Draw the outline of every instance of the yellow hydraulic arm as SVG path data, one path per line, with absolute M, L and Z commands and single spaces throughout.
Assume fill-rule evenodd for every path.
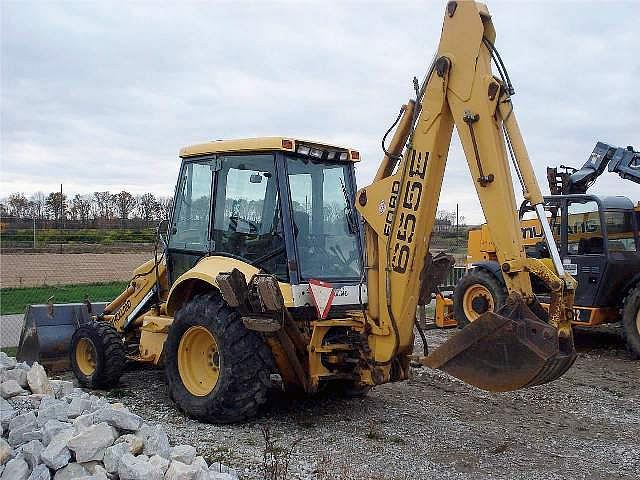
M 379 380 L 401 380 L 407 376 L 408 355 L 412 352 L 414 339 L 413 328 L 421 281 L 429 275 L 430 259 L 429 248 L 453 127 L 456 127 L 496 250 L 510 296 L 505 308 L 498 313 L 486 313 L 422 361 L 429 366 L 442 369 L 474 385 L 491 390 L 509 390 L 550 381 L 565 372 L 575 359 L 570 323 L 575 283 L 565 272 L 542 207 L 543 199 L 516 120 L 511 100 L 512 88 L 494 46 L 495 32 L 487 6 L 471 1 L 452 1 L 447 4 L 438 52 L 422 85 L 417 87 L 417 99 L 403 106 L 396 130 L 372 184 L 356 193 L 356 206 L 365 222 L 367 284 L 369 302 L 366 314 L 370 334 L 369 343 Z M 507 148 L 510 153 L 525 196 L 536 208 L 553 261 L 553 271 L 538 260 L 526 257 L 522 242 Z M 538 318 L 541 313 L 531 287 L 531 274 L 539 277 L 552 293 L 548 323 Z M 492 72 L 492 57 L 497 61 L 502 78 L 495 77 Z

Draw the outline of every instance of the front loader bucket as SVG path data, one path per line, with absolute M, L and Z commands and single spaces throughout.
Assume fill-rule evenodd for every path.
M 537 318 L 523 302 L 509 303 L 497 312 L 487 312 L 468 325 L 428 356 L 425 362 L 429 367 L 440 369 L 453 376 L 482 389 L 497 392 L 515 390 L 549 382 L 559 377 L 571 367 L 577 357 L 572 338 L 559 339 L 557 329 Z
M 86 303 L 69 303 L 71 304 L 35 305 L 27 306 L 17 352 L 17 360 L 31 364 L 36 361 L 44 366 L 49 372 L 66 370 L 70 369 L 69 354 L 69 347 L 71 338 L 77 327 L 91 318 L 91 314 L 100 314 L 104 309 L 106 303 L 91 303 L 91 313 Z

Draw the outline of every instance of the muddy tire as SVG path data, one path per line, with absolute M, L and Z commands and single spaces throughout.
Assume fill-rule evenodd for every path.
M 102 321 L 92 320 L 80 326 L 74 333 L 71 340 L 70 359 L 72 370 L 81 385 L 88 388 L 103 389 L 108 389 L 117 385 L 126 363 L 126 356 L 122 338 L 112 326 Z
M 495 311 L 500 309 L 505 303 L 508 296 L 508 292 L 504 284 L 493 274 L 481 268 L 474 268 L 466 273 L 459 281 L 455 288 L 453 298 L 454 315 L 458 323 L 458 327 L 462 328 L 474 320 L 487 311 Z
M 211 423 L 230 423 L 243 421 L 255 416 L 266 401 L 269 388 L 272 359 L 271 352 L 258 334 L 245 328 L 238 313 L 227 305 L 218 292 L 208 292 L 194 297 L 181 308 L 176 313 L 165 344 L 165 369 L 169 395 L 183 412 L 200 421 Z
M 622 321 L 627 348 L 634 358 L 640 359 L 640 284 L 633 289 L 629 293 L 625 299 L 623 304 L 622 315 Z

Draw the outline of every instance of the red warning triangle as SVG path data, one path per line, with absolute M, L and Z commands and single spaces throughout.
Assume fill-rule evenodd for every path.
M 310 291 L 319 315 L 322 319 L 326 318 L 330 309 L 335 296 L 335 292 L 332 285 L 329 283 L 314 279 L 310 279 L 309 282 Z

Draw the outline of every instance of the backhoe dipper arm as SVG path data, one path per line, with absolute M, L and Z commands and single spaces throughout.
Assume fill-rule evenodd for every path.
M 520 227 L 505 141 L 506 136 L 526 196 L 533 205 L 541 205 L 543 199 L 516 122 L 509 96 L 510 87 L 492 75 L 491 62 L 495 33 L 488 10 L 482 3 L 465 2 L 448 2 L 437 56 L 426 77 L 418 103 L 410 102 L 404 107 L 396 131 L 373 183 L 359 191 L 356 197 L 356 206 L 365 221 L 367 283 L 369 295 L 367 319 L 371 333 L 369 341 L 379 376 L 401 380 L 407 376 L 408 355 L 412 352 L 414 339 L 413 328 L 421 281 L 424 272 L 454 124 L 458 132 L 504 275 L 514 311 L 534 302 L 530 274 L 535 271 L 557 294 L 551 310 L 557 313 L 552 323 L 560 332 L 546 324 L 545 335 L 553 335 L 553 344 L 558 347 L 558 335 L 565 336 L 570 356 L 573 349 L 569 319 L 565 317 L 572 304 L 572 281 L 565 275 L 543 211 L 540 219 L 546 230 L 550 251 L 554 253 L 555 272 L 527 258 L 520 237 Z M 486 360 L 493 365 L 478 378 L 477 372 L 465 376 L 442 367 L 454 356 L 458 364 L 464 353 L 479 350 L 478 338 L 505 328 L 520 328 L 496 317 L 489 320 L 475 322 L 464 330 L 465 337 L 450 344 L 446 353 L 442 346 L 427 359 L 427 364 L 444 369 L 468 382 L 490 390 L 510 390 L 532 384 L 532 379 L 541 384 L 538 371 L 527 379 L 513 377 L 514 364 L 528 362 L 529 357 L 516 359 L 514 351 L 505 349 L 506 358 Z M 503 378 L 497 372 L 501 367 L 511 371 Z M 494 343 L 479 348 L 493 350 Z M 482 358 L 470 359 L 482 365 Z M 534 317 L 529 310 L 524 316 Z

